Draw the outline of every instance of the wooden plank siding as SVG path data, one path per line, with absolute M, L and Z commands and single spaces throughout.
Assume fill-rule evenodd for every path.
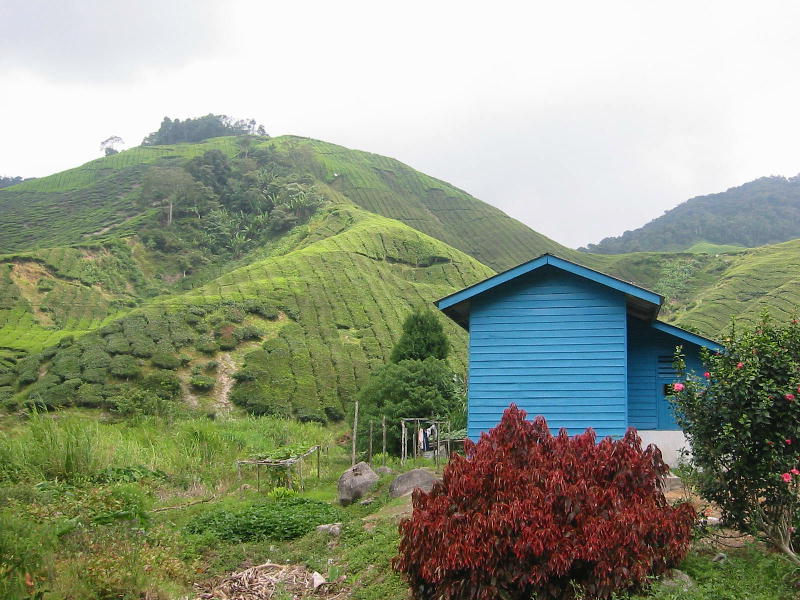
M 530 418 L 543 413 L 554 432 L 564 426 L 572 435 L 592 426 L 599 436 L 622 435 L 627 428 L 627 326 L 625 293 L 550 266 L 545 266 L 473 298 L 469 316 L 470 346 L 468 435 L 474 439 L 497 424 L 506 408 L 513 402 L 527 411 Z
M 663 384 L 676 382 L 671 368 L 669 359 L 674 356 L 676 346 L 682 345 L 686 358 L 687 368 L 698 374 L 702 373 L 703 369 L 699 356 L 700 346 L 655 329 L 649 324 L 629 316 L 628 321 L 628 421 L 630 426 L 645 430 L 675 430 L 679 429 L 671 413 L 671 408 L 663 392 Z M 660 369 L 658 362 L 662 357 Z

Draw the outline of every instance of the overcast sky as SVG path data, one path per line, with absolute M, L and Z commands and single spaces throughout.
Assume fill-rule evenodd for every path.
M 800 2 L 675 1 L 494 2 L 352 2 L 157 0 L 0 0 L 0 175 L 44 176 L 99 157 L 99 141 L 116 134 L 134 147 L 167 116 L 183 118 L 211 112 L 258 119 L 271 135 L 298 134 L 387 155 L 460 187 L 562 243 L 575 247 L 638 227 L 690 197 L 716 192 L 764 175 L 794 175 L 800 172 L 800 29 Z

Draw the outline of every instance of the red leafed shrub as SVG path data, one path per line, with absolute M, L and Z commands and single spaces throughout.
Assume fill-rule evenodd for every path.
M 513 405 L 505 412 L 500 424 L 474 444 L 467 441 L 466 458 L 455 455 L 445 469 L 442 482 L 435 485 L 431 492 L 414 491 L 412 517 L 400 523 L 401 543 L 393 566 L 409 580 L 415 600 L 479 600 L 549 598 L 574 598 L 577 586 L 587 598 L 604 598 L 642 583 L 648 575 L 658 575 L 682 559 L 688 550 L 695 513 L 690 505 L 669 506 L 661 490 L 660 477 L 669 470 L 654 446 L 642 451 L 638 434 L 631 428 L 621 440 L 603 439 L 598 445 L 592 429 L 570 438 L 564 431 L 553 437 L 543 416 L 527 422 L 524 411 Z

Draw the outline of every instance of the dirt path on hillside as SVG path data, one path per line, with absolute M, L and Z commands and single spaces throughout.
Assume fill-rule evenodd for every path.
M 218 356 L 217 383 L 214 389 L 213 394 L 215 401 L 215 406 L 218 411 L 225 413 L 231 411 L 231 403 L 229 399 L 230 392 L 234 383 L 233 374 L 237 369 L 229 353 L 222 353 Z

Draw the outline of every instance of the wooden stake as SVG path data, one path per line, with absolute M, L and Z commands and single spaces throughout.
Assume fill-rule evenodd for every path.
M 384 414 L 382 417 L 382 443 L 383 465 L 386 466 L 387 454 L 386 456 L 387 450 L 387 439 L 386 422 L 386 418 Z
M 355 402 L 354 420 L 353 422 L 352 445 L 351 462 L 351 466 L 355 466 L 356 452 L 356 447 L 357 427 L 358 423 L 359 403 L 357 399 Z
M 320 478 L 320 456 L 321 450 L 320 446 L 317 446 L 316 461 L 317 471 L 317 475 L 318 481 Z
M 368 459 L 368 463 L 370 464 L 372 463 L 373 447 L 373 422 L 374 421 L 370 420 L 369 425 L 369 436 Z

